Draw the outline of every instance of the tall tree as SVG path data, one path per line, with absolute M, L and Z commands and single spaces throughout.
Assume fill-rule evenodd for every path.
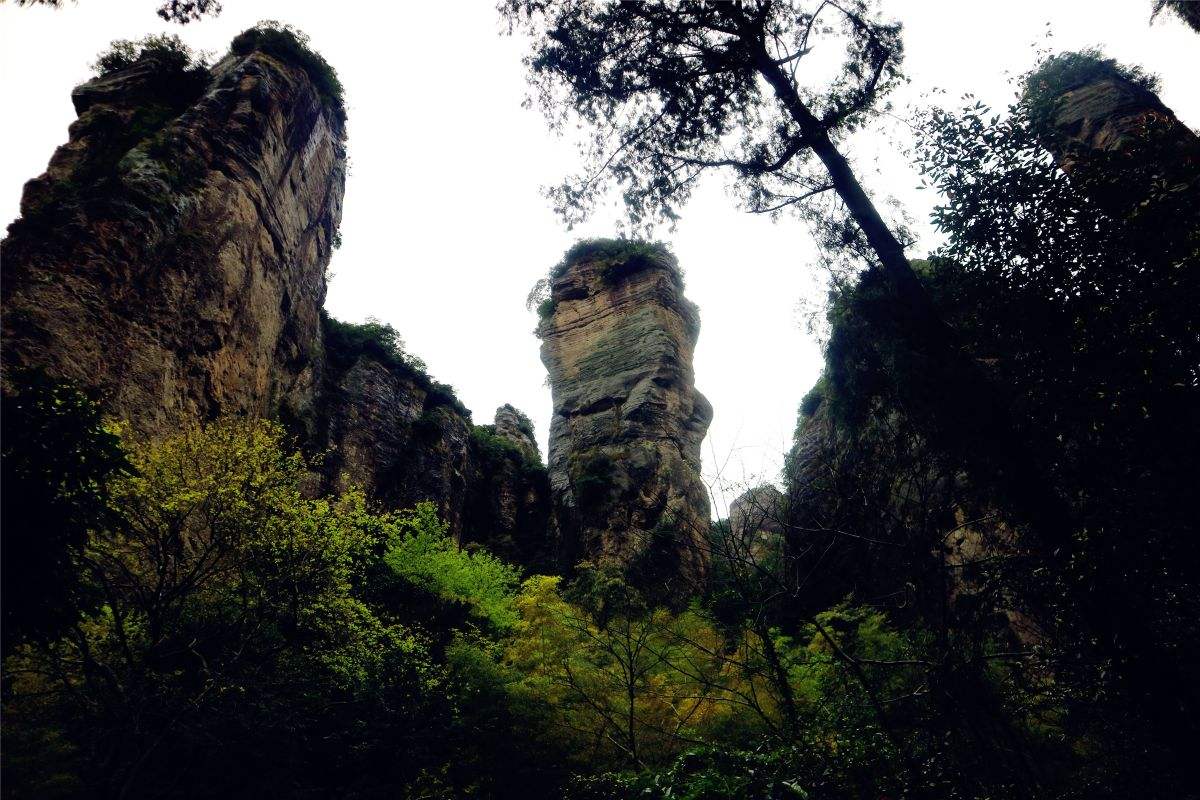
M 550 191 L 558 211 L 571 223 L 586 216 L 611 187 L 620 187 L 631 224 L 643 226 L 674 219 L 701 176 L 710 171 L 726 171 L 749 211 L 773 213 L 792 207 L 822 223 L 829 245 L 848 247 L 881 273 L 891 297 L 892 324 L 911 353 L 910 363 L 926 379 L 913 386 L 920 394 L 954 394 L 949 410 L 925 421 L 925 434 L 1001 495 L 1020 518 L 1060 542 L 1070 528 L 1067 506 L 1047 488 L 1011 423 L 1001 397 L 956 342 L 911 267 L 902 242 L 877 209 L 839 147 L 846 137 L 880 111 L 884 96 L 901 78 L 902 45 L 899 24 L 882 21 L 869 0 L 750 0 L 733 4 L 701 1 L 620 2 L 505 0 L 500 9 L 512 28 L 531 34 L 531 51 L 526 60 L 533 89 L 552 123 L 560 126 L 577 117 L 592 130 L 587 173 Z M 839 202 L 821 212 L 809 201 L 829 193 Z

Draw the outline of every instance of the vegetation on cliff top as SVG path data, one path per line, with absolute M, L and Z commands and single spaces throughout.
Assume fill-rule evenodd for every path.
M 1149 92 L 1156 92 L 1159 87 L 1158 78 L 1135 65 L 1125 65 L 1093 48 L 1061 53 L 1045 59 L 1039 66 L 1024 77 L 1022 104 L 1035 124 L 1045 124 L 1051 119 L 1064 93 L 1103 78 L 1116 78 L 1130 83 Z
M 106 50 L 99 54 L 92 66 L 97 76 L 105 76 L 130 66 L 144 58 L 152 58 L 166 71 L 182 74 L 192 72 L 206 76 L 209 64 L 205 54 L 195 52 L 176 35 L 158 34 L 145 37 L 139 40 L 114 40 Z
M 570 247 L 558 264 L 551 269 L 549 276 L 551 280 L 560 277 L 573 265 L 590 262 L 603 262 L 621 270 L 621 274 L 629 274 L 654 266 L 664 267 L 678 272 L 678 261 L 664 243 L 632 239 L 602 238 L 582 239 Z M 605 275 L 612 283 L 621 277 L 614 271 L 613 276 Z
M 350 323 L 337 320 L 322 309 L 321 318 L 325 352 L 330 364 L 340 370 L 350 369 L 359 357 L 364 356 L 373 359 L 394 373 L 411 380 L 427 393 L 426 406 L 433 407 L 442 405 L 451 407 L 469 419 L 471 412 L 458 399 L 452 386 L 434 380 L 428 373 L 424 361 L 406 351 L 403 340 L 393 326 L 371 318 L 363 323 Z
M 538 280 L 527 296 L 526 305 L 527 309 L 536 309 L 539 319 L 552 317 L 558 303 L 552 296 L 553 282 L 564 275 L 571 266 L 584 263 L 601 264 L 603 280 L 610 285 L 614 285 L 629 276 L 650 268 L 664 268 L 674 275 L 682 288 L 684 281 L 684 276 L 677 259 L 664 242 L 621 238 L 592 238 L 578 241 L 565 252 L 561 260 L 550 269 L 547 277 Z
M 319 53 L 312 49 L 308 35 L 291 25 L 267 19 L 240 34 L 231 42 L 231 52 L 242 55 L 258 50 L 300 67 L 307 73 L 319 94 L 333 112 L 338 122 L 344 125 L 347 115 L 343 86 L 334 68 Z
M 343 129 L 347 118 L 344 88 L 335 70 L 322 55 L 312 49 L 308 35 L 291 25 L 271 20 L 261 22 L 237 35 L 231 42 L 230 52 L 237 55 L 246 55 L 256 50 L 302 68 Z M 145 58 L 152 58 L 177 79 L 184 75 L 194 83 L 207 80 L 210 63 L 208 54 L 195 52 L 174 34 L 148 35 L 140 40 L 116 40 L 94 61 L 93 68 L 98 76 L 105 76 L 126 68 Z

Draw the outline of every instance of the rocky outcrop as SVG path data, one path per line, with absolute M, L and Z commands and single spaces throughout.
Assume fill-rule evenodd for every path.
M 344 324 L 326 321 L 326 342 L 329 354 L 317 422 L 317 450 L 324 454 L 323 471 L 335 491 L 360 486 L 383 507 L 403 508 L 425 500 L 433 501 L 454 537 L 462 539 L 469 487 L 475 468 L 472 452 L 472 426 L 469 412 L 459 404 L 451 392 L 399 358 L 366 346 L 351 348 L 337 336 L 334 326 L 345 328 Z
M 430 379 L 423 371 L 396 354 L 368 343 L 352 346 L 340 332 L 356 327 L 326 320 L 327 367 L 318 416 L 318 451 L 324 454 L 322 471 L 331 490 L 363 487 L 376 502 L 387 508 L 406 508 L 424 500 L 434 502 L 451 535 L 462 544 L 485 543 L 491 551 L 531 569 L 546 569 L 554 563 L 554 541 L 550 533 L 550 500 L 548 479 L 527 417 L 509 405 L 498 408 L 494 425 L 473 426 L 470 413 L 446 386 Z
M 538 330 L 554 400 L 550 435 L 549 476 L 564 557 L 569 565 L 583 559 L 635 569 L 679 595 L 705 577 L 708 561 L 709 503 L 700 475 L 700 447 L 712 415 L 710 404 L 694 387 L 692 357 L 699 330 L 698 309 L 684 297 L 682 277 L 673 257 L 661 247 L 621 241 L 600 241 L 576 245 L 552 275 Z
M 1194 210 L 1200 199 L 1200 137 L 1186 125 L 1156 95 L 1151 81 L 1093 53 L 1065 53 L 1048 60 L 1028 81 L 1024 97 L 1032 110 L 1038 135 L 1064 171 L 1072 175 L 1083 190 L 1122 218 L 1136 215 L 1150 198 L 1156 219 L 1163 212 L 1159 206 L 1165 197 Z
M 535 572 L 553 573 L 561 560 L 552 515 L 549 478 L 534 438 L 534 429 L 528 417 L 508 404 L 497 409 L 493 424 L 474 427 L 472 434 L 472 456 L 476 469 L 468 497 L 465 536 L 466 541 L 486 544 L 488 549 Z
M 3 390 L 17 392 L 28 369 L 99 392 L 105 412 L 138 434 L 154 436 L 186 423 L 230 413 L 280 418 L 321 465 L 313 483 L 333 491 L 360 486 L 380 506 L 398 508 L 433 500 L 457 541 L 482 543 L 529 566 L 553 560 L 548 482 L 527 417 L 508 405 L 499 410 L 495 425 L 478 428 L 450 388 L 429 378 L 420 362 L 404 354 L 394 330 L 382 324 L 347 325 L 322 314 L 328 265 L 340 218 L 345 173 L 344 110 L 329 89 L 337 83 L 323 61 L 285 33 L 258 34 L 257 28 L 234 39 L 234 52 L 210 68 L 190 67 L 181 51 L 148 50 L 131 63 L 78 87 L 72 96 L 79 116 L 43 176 L 28 182 L 21 213 L 3 244 Z
M 762 564 L 781 554 L 784 545 L 788 511 L 786 496 L 773 485 L 765 484 L 746 491 L 729 505 L 729 527 L 732 541 L 738 549 L 736 554 L 753 559 L 755 563 Z
M 494 420 L 495 435 L 504 438 L 514 445 L 529 460 L 540 461 L 540 455 L 535 438 L 534 428 L 529 417 L 511 405 L 505 404 L 497 409 Z
M 12 225 L 3 246 L 3 366 L 6 385 L 21 368 L 38 368 L 56 377 L 101 390 L 107 411 L 143 433 L 157 433 L 181 421 L 230 412 L 309 420 L 320 381 L 321 337 L 319 314 L 326 291 L 325 272 L 341 213 L 345 168 L 342 122 L 301 67 L 262 52 L 228 56 L 210 69 L 187 69 L 153 56 L 79 86 L 71 96 L 80 117 L 70 127 L 70 140 L 56 151 L 45 174 L 25 186 L 21 219 Z

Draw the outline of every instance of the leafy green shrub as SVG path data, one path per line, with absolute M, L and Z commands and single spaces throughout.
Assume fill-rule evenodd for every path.
M 384 556 L 385 563 L 399 577 L 443 599 L 464 603 L 470 607 L 472 615 L 489 623 L 500 631 L 512 628 L 518 619 L 514 604 L 520 575 L 517 569 L 482 550 L 466 553 L 447 533 L 447 526 L 438 519 L 436 509 L 432 503 L 425 502 L 395 518 L 395 525 Z
M 340 123 L 346 122 L 346 111 L 343 86 L 334 68 L 318 53 L 311 49 L 309 36 L 290 25 L 271 20 L 265 20 L 235 37 L 231 45 L 231 51 L 241 56 L 257 50 L 297 65 L 306 72 L 323 100 L 328 104 Z
M 524 460 L 524 455 L 515 443 L 504 437 L 496 435 L 494 425 L 475 425 L 472 431 L 472 438 L 477 448 L 486 461 L 494 463 L 508 457 L 515 457 L 520 460 Z
M 553 316 L 557 306 L 557 301 L 551 297 L 547 297 L 537 304 L 537 313 L 540 319 L 547 319 Z
M 77 620 L 80 606 L 87 606 L 91 595 L 72 565 L 85 545 L 89 531 L 110 517 L 108 498 L 111 482 L 132 471 L 117 436 L 104 425 L 96 399 L 65 383 L 54 381 L 39 373 L 10 375 L 13 384 L 0 401 L 0 460 L 4 498 L 0 511 L 4 545 L 2 592 L 4 651 L 20 639 L 54 637 Z
M 602 261 L 611 262 L 605 269 L 605 279 L 612 284 L 635 272 L 654 266 L 667 267 L 681 277 L 677 261 L 664 243 L 625 239 L 602 238 L 580 240 L 566 251 L 562 259 L 551 271 L 550 279 L 561 277 L 569 267 L 577 263 Z
M 326 351 L 330 361 L 340 367 L 349 367 L 360 354 L 368 355 L 386 366 L 410 373 L 425 374 L 424 362 L 405 353 L 403 340 L 392 325 L 370 318 L 365 323 L 350 323 L 337 320 L 322 309 L 321 315 Z
M 176 35 L 157 34 L 145 37 L 139 40 L 113 40 L 108 49 L 98 56 L 92 67 L 97 76 L 105 76 L 130 66 L 143 58 L 152 58 L 158 61 L 165 71 L 176 72 L 207 71 L 207 61 L 203 54 L 193 51 Z
M 808 418 L 814 415 L 824 400 L 826 389 L 825 381 L 821 378 L 805 395 L 802 399 L 800 405 L 800 416 L 803 418 Z
M 435 380 L 431 380 L 427 389 L 426 406 L 448 406 L 469 417 L 471 413 L 461 402 L 457 397 L 452 385 L 439 382 Z
M 377 361 L 390 370 L 410 378 L 427 393 L 426 408 L 449 406 L 468 418 L 471 412 L 457 398 L 452 386 L 436 381 L 428 375 L 426 365 L 421 359 L 406 352 L 403 340 L 393 326 L 372 318 L 363 323 L 350 323 L 337 320 L 322 309 L 321 316 L 326 355 L 331 365 L 339 369 L 349 369 L 359 357 L 364 355 Z
M 352 757 L 324 756 L 322 741 L 350 738 L 362 743 L 370 701 L 383 695 L 415 715 L 426 693 L 438 691 L 427 679 L 431 665 L 421 638 L 390 615 L 369 607 L 359 598 L 363 578 L 383 547 L 391 519 L 370 513 L 360 492 L 313 500 L 302 488 L 310 467 L 300 455 L 286 451 L 286 436 L 279 424 L 228 418 L 129 448 L 131 471 L 111 482 L 108 503 L 114 514 L 96 515 L 82 554 L 72 560 L 76 571 L 105 599 L 102 608 L 84 615 L 61 640 L 37 642 L 6 662 L 5 723 L 30 734 L 22 739 L 34 745 L 62 732 L 74 747 L 74 760 L 51 764 L 51 769 L 74 771 L 94 795 L 98 769 L 117 775 L 129 797 L 151 797 L 176 780 L 202 796 L 230 796 L 253 784 L 261 794 L 281 780 L 310 781 L 294 754 L 322 761 L 322 771 L 356 774 Z M 294 738 L 282 750 L 277 745 L 280 719 Z M 331 711 L 339 702 L 360 709 L 352 718 Z M 239 767 L 249 760 L 256 765 L 251 773 Z

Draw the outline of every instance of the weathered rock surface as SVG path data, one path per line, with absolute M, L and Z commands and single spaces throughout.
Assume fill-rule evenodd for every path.
M 349 353 L 331 350 L 317 419 L 319 449 L 326 454 L 322 470 L 335 491 L 362 486 L 382 507 L 404 508 L 426 500 L 435 503 L 452 536 L 462 544 L 483 543 L 493 552 L 530 568 L 546 568 L 554 562 L 554 542 L 550 532 L 550 499 L 548 479 L 529 426 L 528 437 L 515 427 L 524 415 L 509 405 L 498 409 L 494 426 L 473 426 L 470 414 L 446 389 L 415 369 L 365 351 Z
M 1082 189 L 1122 217 L 1135 215 L 1147 197 L 1172 196 L 1179 203 L 1196 208 L 1200 203 L 1200 138 L 1167 107 L 1155 93 L 1102 64 L 1066 86 L 1053 98 L 1054 108 L 1047 128 L 1039 132 L 1042 142 L 1053 154 L 1063 170 L 1077 178 Z
M 232 412 L 308 419 L 318 386 L 321 355 L 320 309 L 325 295 L 325 270 L 341 212 L 346 159 L 341 124 L 302 69 L 260 52 L 228 56 L 209 71 L 174 72 L 152 57 L 76 88 L 72 98 L 79 116 L 70 129 L 70 141 L 56 151 L 45 174 L 27 184 L 22 201 L 22 218 L 12 225 L 3 247 L 4 377 L 26 366 L 103 391 L 108 411 L 143 433 L 157 433 L 181 421 Z
M 746 491 L 731 503 L 729 509 L 729 519 L 730 533 L 739 548 L 739 553 L 750 557 L 761 563 L 773 556 L 781 553 L 787 528 L 787 497 L 773 485 L 765 484 Z
M 493 424 L 475 427 L 472 438 L 472 456 L 477 469 L 468 495 L 467 512 L 464 524 L 466 541 L 486 544 L 489 550 L 537 572 L 555 572 L 560 559 L 552 512 L 549 478 L 534 438 L 534 428 L 526 415 L 508 404 L 497 409 Z
M 694 387 L 692 360 L 699 329 L 698 310 L 684 296 L 681 276 L 670 253 L 647 246 L 609 242 L 597 247 L 577 247 L 551 280 L 549 304 L 538 329 L 542 359 L 549 372 L 554 408 L 550 434 L 549 475 L 564 556 L 569 565 L 582 559 L 639 568 L 680 595 L 706 575 L 708 560 L 709 502 L 700 474 L 700 447 L 712 415 L 710 404 Z
M 525 414 L 510 405 L 506 404 L 498 408 L 495 414 L 494 423 L 495 435 L 506 439 L 519 449 L 529 460 L 540 461 L 540 453 L 535 438 L 534 429 L 530 420 Z
M 227 57 L 211 68 L 184 69 L 152 56 L 78 87 L 72 95 L 79 116 L 44 174 L 26 185 L 21 214 L 3 244 L 3 375 L 5 391 L 19 389 L 20 373 L 29 368 L 101 393 L 106 413 L 143 435 L 167 434 L 181 424 L 229 413 L 282 419 L 309 452 L 324 456 L 318 483 L 333 491 L 359 485 L 382 507 L 400 508 L 431 499 L 460 543 L 481 542 L 527 565 L 546 563 L 553 553 L 548 482 L 527 417 L 503 406 L 491 431 L 476 427 L 449 387 L 434 382 L 374 326 L 344 325 L 322 316 L 328 262 L 340 218 L 345 171 L 342 111 L 323 98 L 305 69 L 273 55 L 253 51 Z

